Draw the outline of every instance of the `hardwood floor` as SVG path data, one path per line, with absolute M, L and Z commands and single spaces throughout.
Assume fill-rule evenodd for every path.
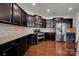
M 75 47 L 74 43 L 70 42 L 58 42 L 50 40 L 46 41 L 44 41 L 39 43 L 39 44 L 31 46 L 28 50 L 24 55 L 27 56 L 74 56 L 75 54 L 75 48 L 73 47 Z

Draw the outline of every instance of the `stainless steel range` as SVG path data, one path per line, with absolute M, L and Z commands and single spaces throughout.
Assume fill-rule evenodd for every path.
M 35 28 L 34 33 L 37 34 L 37 43 L 41 42 L 40 41 L 40 40 L 44 40 L 44 33 L 39 31 L 41 30 L 40 29 L 36 29 Z

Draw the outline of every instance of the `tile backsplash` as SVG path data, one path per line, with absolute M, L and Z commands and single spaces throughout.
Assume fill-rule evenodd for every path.
M 54 28 L 31 28 L 27 27 L 26 29 L 29 31 L 32 31 L 33 33 L 33 30 L 38 29 L 40 29 L 41 32 L 54 32 Z

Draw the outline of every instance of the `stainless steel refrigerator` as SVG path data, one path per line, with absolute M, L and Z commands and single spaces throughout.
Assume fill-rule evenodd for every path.
M 67 24 L 65 23 L 63 23 L 59 22 L 61 23 L 56 23 L 56 41 L 66 41 L 66 34 Z

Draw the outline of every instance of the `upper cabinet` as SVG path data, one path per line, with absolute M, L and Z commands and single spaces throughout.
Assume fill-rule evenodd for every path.
M 36 21 L 35 22 L 36 27 L 41 28 L 42 28 L 42 20 L 41 16 L 35 15 L 34 16 Z
M 67 23 L 67 28 L 72 28 L 73 26 L 73 19 L 71 18 L 67 18 L 62 21 L 66 23 Z
M 0 22 L 10 23 L 13 24 L 23 26 L 32 27 L 43 28 L 47 28 L 45 27 L 50 28 L 55 28 L 56 22 L 63 22 L 67 23 L 67 27 L 70 28 L 74 27 L 73 26 L 73 19 L 71 18 L 67 18 L 65 19 L 61 17 L 58 21 L 57 19 L 59 18 L 48 19 L 48 20 L 42 18 L 41 16 L 37 15 L 30 15 L 25 12 L 22 8 L 15 3 L 0 3 Z M 61 20 L 61 18 L 62 18 L 62 19 Z
M 0 3 L 0 21 L 3 22 L 11 23 L 12 15 L 12 4 L 10 3 Z
M 54 25 L 55 28 L 55 24 L 58 22 L 63 23 L 67 23 L 67 28 L 72 28 L 73 26 L 73 18 L 55 18 L 53 19 Z
M 46 27 L 49 28 L 53 28 L 53 24 L 54 24 L 52 19 L 48 19 L 47 21 L 46 19 Z
M 44 19 L 42 19 L 42 28 L 46 28 L 46 20 Z
M 25 26 L 27 26 L 27 19 L 26 18 L 27 14 L 22 10 L 21 11 L 21 20 L 20 25 Z
M 54 22 L 53 24 L 53 19 L 51 19 L 51 28 L 55 28 L 53 26 Z
M 27 26 L 27 20 L 26 19 L 27 13 L 16 4 L 13 4 L 13 15 L 12 24 L 14 24 L 23 26 Z
M 21 10 L 17 4 L 13 4 L 13 19 L 12 23 L 15 24 L 20 25 L 21 21 Z
M 26 17 L 27 23 L 27 27 L 35 27 L 35 20 L 34 16 L 30 15 L 27 15 Z

